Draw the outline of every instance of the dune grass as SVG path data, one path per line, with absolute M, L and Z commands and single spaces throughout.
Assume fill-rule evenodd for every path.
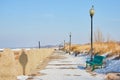
M 99 52 L 99 54 L 103 54 L 109 52 L 112 54 L 110 55 L 116 55 L 120 54 L 120 45 L 118 43 L 114 42 L 103 42 L 99 43 L 95 43 L 93 44 L 94 52 L 95 53 Z M 71 51 L 76 52 L 81 52 L 86 51 L 84 52 L 89 52 L 91 47 L 90 44 L 85 44 L 83 45 L 72 45 L 71 47 Z M 69 50 L 69 46 L 67 44 L 65 47 L 65 50 Z
M 6 49 L 2 52 L 0 52 L 0 80 L 16 80 L 16 77 L 19 75 L 23 75 L 23 70 L 22 66 L 19 61 L 20 55 L 21 55 L 23 51 L 21 50 L 17 51 L 13 51 L 9 49 Z M 34 71 L 40 63 L 41 62 L 45 60 L 45 58 L 46 58 L 52 54 L 54 49 L 50 48 L 45 48 L 43 49 L 36 49 L 24 50 L 25 54 L 27 55 L 28 61 L 26 65 L 26 67 L 25 71 L 26 75 L 30 75 L 32 71 Z

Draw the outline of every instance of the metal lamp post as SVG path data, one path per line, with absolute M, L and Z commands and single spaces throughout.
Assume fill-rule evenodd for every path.
M 69 45 L 69 53 L 70 55 L 71 47 L 71 31 L 69 37 L 70 38 Z
M 65 39 L 64 41 L 64 45 L 63 43 L 64 47 L 63 46 L 64 49 L 63 50 L 65 51 Z
M 92 8 L 90 10 L 91 24 L 91 59 L 92 61 L 93 53 L 93 18 L 95 11 L 94 10 L 94 6 L 92 6 Z

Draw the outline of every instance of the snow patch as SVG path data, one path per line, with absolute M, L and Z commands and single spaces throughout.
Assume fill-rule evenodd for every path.
M 120 60 L 111 60 L 107 62 L 106 67 L 107 68 L 105 68 L 94 70 L 99 73 L 103 73 L 107 74 L 105 73 L 116 72 L 120 72 Z

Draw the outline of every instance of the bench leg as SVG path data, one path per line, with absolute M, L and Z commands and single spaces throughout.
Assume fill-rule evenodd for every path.
M 92 65 L 92 71 L 94 71 L 95 67 L 96 66 Z
M 86 64 L 86 69 L 88 66 L 86 62 Z

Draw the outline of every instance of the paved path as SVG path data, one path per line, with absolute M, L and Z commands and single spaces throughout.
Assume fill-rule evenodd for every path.
M 85 65 L 85 61 L 84 60 L 86 59 L 82 59 L 85 57 L 75 57 L 71 55 L 67 54 L 64 53 L 59 51 L 60 52 L 55 52 L 57 53 L 53 54 L 51 60 L 45 68 L 46 69 L 44 69 L 40 71 L 37 72 L 44 75 L 38 76 L 31 76 L 26 80 L 104 80 L 104 76 L 99 74 L 88 72 L 84 69 Z M 60 57 L 61 56 L 63 57 Z

